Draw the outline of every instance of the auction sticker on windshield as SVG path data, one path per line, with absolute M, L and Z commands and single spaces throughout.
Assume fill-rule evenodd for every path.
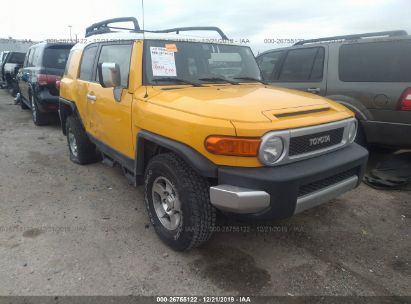
M 173 77 L 177 76 L 174 52 L 169 52 L 166 48 L 160 47 L 150 47 L 151 57 L 153 76 L 160 76 Z

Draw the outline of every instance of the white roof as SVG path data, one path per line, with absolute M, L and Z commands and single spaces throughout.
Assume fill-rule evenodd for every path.
M 74 46 L 73 49 L 82 49 L 86 46 L 93 43 L 102 42 L 112 41 L 131 40 L 138 40 L 149 39 L 158 40 L 181 41 L 195 42 L 214 43 L 232 45 L 240 45 L 220 38 L 212 38 L 200 37 L 188 35 L 184 35 L 173 33 L 153 33 L 147 32 L 143 33 L 123 32 L 117 32 L 115 33 L 111 33 L 95 35 L 83 39 L 79 39 L 82 40 Z

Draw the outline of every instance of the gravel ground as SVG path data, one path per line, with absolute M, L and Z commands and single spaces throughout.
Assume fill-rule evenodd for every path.
M 176 253 L 164 246 L 150 227 L 143 203 L 143 189 L 130 186 L 118 168 L 111 168 L 100 163 L 87 166 L 78 166 L 69 161 L 67 143 L 57 124 L 44 127 L 34 127 L 29 110 L 21 110 L 4 91 L 0 91 L 0 295 L 236 295 L 240 294 L 255 295 L 410 295 L 411 278 L 410 241 L 411 192 L 374 190 L 364 185 L 330 203 L 305 212 L 288 220 L 258 225 L 251 225 L 222 218 L 220 223 L 225 231 L 217 233 L 205 246 L 187 253 Z M 249 232 L 229 231 L 234 228 L 248 229 Z

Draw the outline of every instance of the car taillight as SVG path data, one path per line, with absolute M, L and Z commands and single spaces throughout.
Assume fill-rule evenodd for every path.
M 56 82 L 61 80 L 61 77 L 56 75 L 42 74 L 38 74 L 37 77 L 38 84 L 41 86 L 52 85 L 56 85 Z
M 401 96 L 399 106 L 399 110 L 404 111 L 411 111 L 411 88 L 407 88 Z

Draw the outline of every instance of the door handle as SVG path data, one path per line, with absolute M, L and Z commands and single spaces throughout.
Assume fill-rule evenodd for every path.
M 321 90 L 320 88 L 308 88 L 307 91 L 314 94 L 319 94 Z
M 87 94 L 87 99 L 89 100 L 96 101 L 97 99 L 98 98 L 94 95 Z

